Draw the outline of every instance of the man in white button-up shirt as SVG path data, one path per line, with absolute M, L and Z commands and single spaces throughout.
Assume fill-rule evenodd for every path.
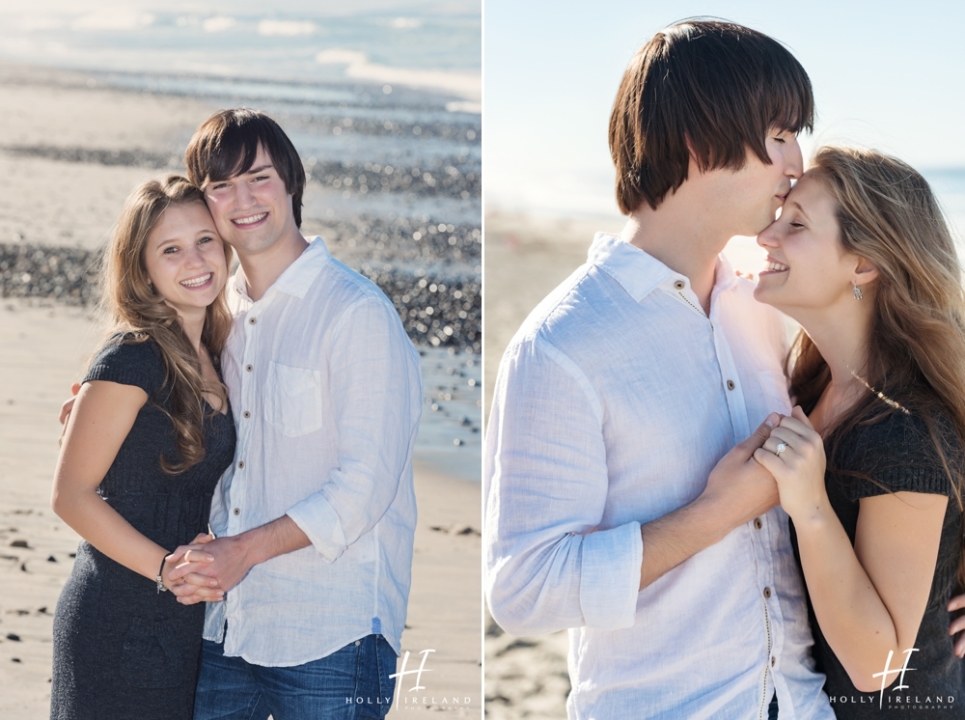
M 787 346 L 781 321 L 774 310 L 754 302 L 750 283 L 737 277 L 719 254 L 732 235 L 755 235 L 773 220 L 803 164 L 795 133 L 812 124 L 813 102 L 808 76 L 788 51 L 767 36 L 724 22 L 688 21 L 659 32 L 635 57 L 625 73 L 611 117 L 610 144 L 617 170 L 617 198 L 629 220 L 621 238 L 598 234 L 583 265 L 537 307 L 511 342 L 500 365 L 485 452 L 487 593 L 493 617 L 512 634 L 524 635 L 570 628 L 570 718 L 746 719 L 751 718 L 832 718 L 820 674 L 814 671 L 803 583 L 792 555 L 787 517 L 778 506 L 774 480 L 750 457 L 780 413 L 790 410 L 782 363 Z
M 218 538 L 200 548 L 215 558 L 212 563 L 192 563 L 175 571 L 189 582 L 176 590 L 186 603 L 204 596 L 187 594 L 192 582 L 204 586 L 214 578 L 227 595 L 207 608 L 203 661 L 194 718 L 339 717 L 384 717 L 393 696 L 392 679 L 406 614 L 416 515 L 411 458 L 422 404 L 419 359 L 389 299 L 372 283 L 331 257 L 320 237 L 310 242 L 299 233 L 304 172 L 298 155 L 284 131 L 267 116 L 248 110 L 226 110 L 211 117 L 197 130 L 185 155 L 190 177 L 202 189 L 220 235 L 236 250 L 242 265 L 227 287 L 235 322 L 221 364 L 237 429 L 236 462 L 221 480 L 212 502 L 211 525 Z

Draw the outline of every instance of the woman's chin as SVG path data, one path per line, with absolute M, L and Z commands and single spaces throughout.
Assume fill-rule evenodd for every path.
M 786 298 L 782 297 L 780 292 L 775 290 L 766 290 L 762 292 L 755 290 L 754 296 L 757 301 L 770 306 L 781 312 L 782 314 L 791 318 L 797 320 L 795 316 L 797 308 L 791 303 L 788 303 Z
M 765 284 L 759 281 L 753 293 L 756 300 L 762 303 L 772 305 L 774 304 L 773 299 L 775 294 L 772 288 L 767 287 Z
M 754 298 L 760 302 L 782 309 L 782 305 L 786 305 L 786 295 L 784 281 L 787 273 L 769 272 L 764 272 L 758 275 L 758 282 L 754 291 Z

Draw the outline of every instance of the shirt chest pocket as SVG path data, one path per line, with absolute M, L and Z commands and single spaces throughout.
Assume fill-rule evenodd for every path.
M 320 371 L 284 365 L 272 361 L 269 367 L 265 409 L 267 422 L 280 429 L 283 434 L 289 436 L 299 436 L 318 430 L 322 424 L 321 383 Z

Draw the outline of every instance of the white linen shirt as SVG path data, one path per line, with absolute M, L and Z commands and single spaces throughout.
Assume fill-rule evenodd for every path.
M 567 705 L 570 718 L 634 718 L 742 720 L 762 717 L 776 687 L 782 720 L 834 718 L 822 689 L 824 676 L 814 671 L 803 583 L 791 551 L 787 516 L 779 507 L 740 527 L 639 591 L 643 547 L 639 527 L 691 502 L 700 494 L 715 463 L 773 412 L 790 413 L 787 385 L 781 367 L 787 341 L 778 312 L 754 301 L 752 284 L 738 278 L 723 257 L 718 260 L 708 319 L 686 278 L 637 248 L 614 237 L 598 233 L 585 263 L 535 309 L 508 346 L 498 373 L 484 459 L 486 591 L 494 619 L 510 633 L 527 636 L 570 627 L 569 667 L 572 689 Z
M 237 431 L 235 462 L 218 483 L 212 503 L 211 525 L 218 536 L 236 535 L 287 514 L 310 539 L 312 545 L 256 565 L 223 602 L 208 603 L 204 638 L 224 644 L 224 652 L 262 666 L 291 666 L 319 659 L 370 633 L 381 633 L 399 653 L 410 582 L 416 510 L 411 459 L 422 403 L 420 361 L 391 303 L 375 285 L 333 258 L 318 237 L 256 303 L 237 274 L 229 280 L 228 294 L 235 320 L 221 361 Z

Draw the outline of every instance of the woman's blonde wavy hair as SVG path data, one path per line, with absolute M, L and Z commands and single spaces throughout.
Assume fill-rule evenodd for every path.
M 182 473 L 202 460 L 205 453 L 203 426 L 204 417 L 203 392 L 214 392 L 225 404 L 227 396 L 226 389 L 220 382 L 215 388 L 203 380 L 200 363 L 197 354 L 184 333 L 177 313 L 152 286 L 143 256 L 149 236 L 167 208 L 196 202 L 204 204 L 203 192 L 183 177 L 172 175 L 162 181 L 152 180 L 139 185 L 127 199 L 107 250 L 102 279 L 102 302 L 109 318 L 110 334 L 125 333 L 124 342 L 142 342 L 150 338 L 158 345 L 166 368 L 165 392 L 167 403 L 151 398 L 173 423 L 180 463 L 161 456 L 161 468 L 168 474 Z M 230 329 L 231 318 L 223 290 L 207 309 L 201 340 L 214 362 L 218 363 Z M 231 267 L 232 248 L 224 243 L 226 264 Z
M 825 147 L 815 154 L 809 174 L 820 180 L 836 202 L 839 239 L 844 249 L 871 262 L 878 269 L 878 278 L 870 284 L 873 318 L 867 345 L 867 362 L 860 377 L 873 391 L 847 413 L 829 435 L 829 464 L 833 463 L 840 438 L 859 425 L 873 424 L 894 411 L 908 411 L 923 421 L 947 472 L 959 510 L 963 508 L 962 453 L 948 454 L 949 431 L 957 435 L 959 447 L 965 446 L 965 292 L 962 285 L 962 273 L 953 239 L 941 209 L 926 180 L 906 163 L 871 150 Z M 797 337 L 788 360 L 793 393 L 806 412 L 812 409 L 830 380 L 829 367 L 810 338 L 802 331 Z M 959 581 L 965 585 L 965 560 L 959 567 Z

